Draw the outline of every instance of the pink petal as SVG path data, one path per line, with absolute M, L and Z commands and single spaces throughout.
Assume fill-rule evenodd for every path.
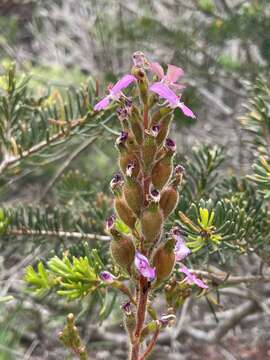
M 165 74 L 164 76 L 164 71 L 162 67 L 159 63 L 155 62 L 157 63 L 150 63 L 150 71 L 155 74 L 157 75 L 160 80 L 164 78 Z
M 170 83 L 176 83 L 179 78 L 180 77 L 184 75 L 184 72 L 182 68 L 169 64 L 168 65 L 167 73 L 166 77 L 167 79 Z
M 188 268 L 187 267 L 183 265 L 179 270 L 183 273 L 189 278 L 193 276 L 192 275 Z
M 192 118 L 196 118 L 196 117 L 192 111 L 183 103 L 181 103 L 180 102 L 179 107 L 185 115 Z
M 174 83 L 170 83 L 170 87 L 173 91 L 178 92 L 176 91 L 181 90 L 185 88 L 186 86 L 186 85 Z
M 194 282 L 198 287 L 203 288 L 208 288 L 208 286 L 201 280 L 196 277 L 194 278 Z
M 169 87 L 164 84 L 160 82 L 155 82 L 150 88 L 150 90 L 158 94 L 160 97 L 165 99 L 169 101 L 169 103 L 173 106 L 177 106 L 178 102 L 179 102 L 179 98 Z
M 190 250 L 185 244 L 183 240 L 179 240 L 176 245 L 175 247 L 175 251 L 176 261 L 181 261 L 187 257 L 191 252 Z
M 100 101 L 94 106 L 94 111 L 99 111 L 105 108 L 109 105 L 110 101 L 110 98 L 107 96 Z
M 125 75 L 111 88 L 110 92 L 111 94 L 116 96 L 121 90 L 127 87 L 133 82 L 137 79 L 132 75 L 128 74 L 126 75 Z
M 184 273 L 186 276 L 187 277 L 183 280 L 189 284 L 194 284 L 198 286 L 199 287 L 204 288 L 208 288 L 208 287 L 203 281 L 199 279 L 189 271 L 189 270 L 186 266 L 182 266 L 180 269 L 180 271 Z

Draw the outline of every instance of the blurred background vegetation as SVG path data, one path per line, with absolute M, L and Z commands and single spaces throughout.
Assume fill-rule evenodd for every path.
M 71 122 L 79 118 L 87 119 L 85 125 L 65 130 L 68 134 L 66 141 L 57 142 L 54 148 L 32 157 L 21 165 L 16 163 L 4 175 L 0 174 L 0 205 L 11 210 L 14 221 L 10 237 L 0 236 L 1 296 L 12 295 L 17 299 L 7 303 L 0 303 L 0 360 L 23 359 L 59 359 L 68 356 L 56 338 L 56 332 L 63 326 L 64 316 L 71 311 L 78 313 L 84 340 L 90 342 L 91 353 L 95 359 L 125 359 L 125 343 L 113 333 L 119 324 L 119 311 L 112 293 L 99 309 L 97 295 L 84 303 L 83 307 L 51 296 L 41 299 L 35 298 L 24 292 L 23 275 L 25 267 L 39 259 L 46 259 L 69 248 L 69 254 L 88 254 L 89 248 L 75 238 L 18 234 L 18 228 L 57 230 L 59 226 L 71 232 L 104 235 L 104 221 L 112 207 L 108 184 L 113 174 L 117 171 L 116 152 L 112 150 L 115 137 L 120 127 L 110 111 L 95 117 L 90 110 L 97 98 L 105 92 L 107 84 L 130 70 L 132 52 L 142 50 L 150 60 L 164 64 L 170 63 L 180 66 L 186 71 L 184 81 L 188 85 L 183 97 L 197 115 L 197 121 L 187 120 L 177 111 L 172 135 L 177 141 L 179 155 L 178 160 L 186 164 L 190 188 L 186 185 L 180 208 L 192 217 L 190 202 L 212 195 L 213 207 L 233 194 L 246 191 L 252 204 L 246 202 L 245 197 L 233 199 L 240 210 L 244 208 L 249 218 L 254 216 L 254 207 L 260 215 L 251 226 L 248 234 L 237 233 L 238 237 L 249 237 L 251 246 L 259 228 L 262 243 L 269 232 L 261 221 L 265 216 L 265 207 L 260 205 L 269 195 L 269 169 L 257 156 L 268 156 L 266 135 L 269 131 L 269 111 L 270 29 L 270 6 L 268 0 L 128 0 L 0 0 L 0 89 L 5 89 L 4 75 L 12 62 L 16 63 L 16 80 L 25 82 L 20 100 L 24 105 L 20 117 L 21 121 L 15 133 L 21 147 L 34 145 L 47 136 L 53 136 L 59 129 L 58 124 L 48 129 L 47 122 L 49 118 L 60 119 Z M 246 331 L 239 327 L 220 345 L 210 343 L 205 348 L 191 330 L 181 345 L 164 339 L 164 350 L 171 353 L 171 359 L 267 359 L 270 354 L 269 324 L 258 317 L 254 328 L 250 319 L 246 320 Z M 238 256 L 237 265 L 242 272 L 256 273 L 262 261 L 255 254 Z M 205 321 L 213 325 L 214 317 L 206 303 L 201 306 Z M 36 140 L 23 138 L 24 123 L 30 126 L 32 135 L 37 130 Z M 266 179 L 259 195 L 254 195 L 253 183 L 258 183 L 262 174 Z M 260 120 L 246 114 L 263 109 L 264 128 L 260 127 Z M 95 245 L 106 258 L 104 241 L 98 241 Z M 261 291 L 266 299 L 270 289 L 267 284 Z M 249 184 L 239 179 L 246 174 L 251 175 Z M 190 313 L 200 322 L 196 306 Z M 112 342 L 118 340 L 120 345 L 112 352 Z M 97 331 L 100 315 L 105 319 Z M 229 297 L 225 299 L 235 305 L 239 303 Z M 265 252 L 264 260 L 270 259 Z M 197 149 L 204 144 L 204 150 Z

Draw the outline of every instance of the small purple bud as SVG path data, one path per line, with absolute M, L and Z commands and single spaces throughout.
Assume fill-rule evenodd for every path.
M 124 303 L 121 307 L 121 308 L 125 314 L 126 316 L 130 316 L 132 313 L 131 307 L 131 303 L 130 301 L 126 303 Z
M 107 271 L 102 271 L 99 275 L 100 279 L 105 282 L 111 282 L 115 280 L 115 276 L 114 275 Z
M 122 122 L 123 121 L 127 119 L 128 119 L 128 114 L 129 116 L 127 109 L 122 107 L 119 107 L 116 111 L 118 119 Z
M 179 175 L 181 175 L 185 173 L 185 168 L 181 165 L 180 164 L 176 166 L 175 167 L 174 171 L 176 176 Z
M 131 98 L 126 97 L 124 100 L 124 105 L 127 110 L 130 110 L 132 106 L 133 102 Z
M 121 175 L 119 174 L 115 174 L 110 183 L 110 186 L 112 190 L 116 189 L 116 188 L 121 186 L 123 184 L 123 180 Z
M 147 61 L 143 52 L 139 51 L 138 51 L 134 53 L 132 57 L 133 58 L 133 62 L 136 67 L 140 67 L 141 68 L 145 67 L 146 64 L 147 66 Z
M 125 143 L 128 138 L 128 132 L 122 131 L 121 132 L 119 136 L 116 140 L 117 145 L 119 145 Z
M 154 279 L 156 276 L 156 269 L 151 267 L 149 263 L 149 260 L 144 255 L 137 251 L 135 255 L 135 265 L 140 274 L 146 278 L 150 281 L 154 280 Z
M 166 138 L 165 145 L 168 150 L 174 152 L 176 151 L 176 144 L 172 139 L 168 138 Z
M 158 203 L 160 200 L 160 193 L 157 189 L 153 188 L 149 190 L 151 191 L 150 192 L 149 196 L 152 201 L 156 203 Z
M 176 319 L 175 315 L 171 314 L 166 314 L 168 315 L 162 315 L 160 319 L 159 318 L 159 323 L 160 323 L 162 327 L 166 327 L 168 325 Z
M 131 177 L 134 169 L 135 167 L 135 163 L 136 162 L 132 161 L 128 163 L 126 170 L 126 176 Z
M 160 130 L 160 125 L 155 125 L 151 127 L 151 133 L 153 137 L 157 137 L 158 134 Z
M 112 215 L 111 216 L 107 218 L 106 223 L 106 230 L 109 231 L 113 228 L 115 223 L 116 217 L 114 214 Z

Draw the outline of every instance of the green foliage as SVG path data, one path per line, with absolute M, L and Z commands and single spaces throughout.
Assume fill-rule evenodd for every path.
M 220 260 L 224 261 L 226 254 L 240 253 L 250 251 L 255 251 L 267 261 L 269 261 L 266 251 L 263 254 L 263 249 L 267 249 L 270 245 L 270 238 L 269 234 L 270 226 L 270 216 L 269 211 L 260 194 L 256 192 L 255 188 L 244 179 L 236 179 L 234 176 L 225 180 L 219 177 L 220 169 L 224 159 L 222 150 L 218 148 L 203 147 L 195 150 L 185 162 L 186 171 L 184 187 L 181 191 L 180 202 L 178 209 L 180 219 L 176 219 L 176 224 L 180 225 L 183 231 L 186 236 L 187 244 L 193 251 L 208 258 L 209 254 L 217 252 L 220 256 Z
M 255 149 L 257 149 L 260 154 L 269 154 L 270 136 L 270 89 L 269 85 L 266 80 L 261 79 L 263 78 L 258 78 L 255 82 L 248 85 L 249 93 L 249 98 L 248 103 L 244 105 L 246 111 L 245 115 L 239 118 L 239 120 L 244 129 L 252 135 L 251 140 L 254 145 Z
M 269 199 L 270 194 L 269 189 L 270 191 L 270 88 L 267 81 L 259 78 L 253 85 L 249 84 L 250 92 L 250 97 L 247 105 L 245 106 L 246 110 L 246 114 L 239 119 L 244 129 L 252 135 L 252 143 L 254 146 L 257 156 L 254 161 L 252 168 L 255 174 L 247 177 L 257 185 L 260 192 L 264 195 L 266 199 Z
M 193 150 L 184 160 L 185 171 L 184 182 L 180 197 L 179 210 L 184 211 L 189 205 L 191 201 L 198 200 L 202 197 L 209 196 L 215 187 L 218 179 L 218 169 L 222 164 L 224 160 L 224 149 L 216 146 L 211 147 L 204 145 Z
M 15 64 L 9 64 L 4 66 L 0 74 L 0 137 L 1 141 L 0 154 L 0 175 L 5 171 L 5 177 L 1 177 L 0 186 L 5 185 L 9 180 L 7 170 L 12 170 L 11 174 L 13 178 L 20 177 L 32 169 L 37 165 L 46 165 L 50 162 L 65 156 L 65 144 L 72 136 L 77 135 L 92 134 L 94 137 L 98 132 L 103 124 L 96 121 L 96 114 L 92 111 L 92 106 L 94 99 L 94 85 L 91 79 L 78 90 L 76 90 L 72 87 L 66 91 L 61 92 L 55 88 L 52 92 L 45 88 L 42 95 L 37 97 L 29 83 L 30 79 L 25 76 L 16 73 Z M 31 157 L 31 161 L 24 162 Z M 102 119 L 102 114 L 97 117 Z
M 96 250 L 92 250 L 91 255 L 83 257 L 70 257 L 66 255 L 61 259 L 56 256 L 52 257 L 46 264 L 47 268 L 39 261 L 36 272 L 33 267 L 29 266 L 26 270 L 25 280 L 29 285 L 32 292 L 37 295 L 44 295 L 54 288 L 56 288 L 57 294 L 71 300 L 84 297 L 98 289 L 100 282 L 98 275 L 103 266 L 100 258 Z

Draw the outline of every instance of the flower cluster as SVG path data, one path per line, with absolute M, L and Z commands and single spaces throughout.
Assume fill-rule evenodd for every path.
M 109 183 L 114 196 L 114 205 L 115 215 L 110 216 L 107 221 L 106 230 L 111 235 L 110 250 L 112 258 L 120 271 L 121 275 L 128 277 L 138 291 L 134 299 L 126 288 L 121 285 L 119 278 L 104 270 L 100 275 L 100 279 L 105 284 L 120 288 L 132 299 L 132 306 L 129 301 L 122 309 L 126 320 L 125 327 L 131 339 L 131 343 L 138 344 L 143 328 L 148 294 L 163 286 L 170 278 L 176 267 L 176 263 L 180 263 L 178 269 L 183 275 L 182 283 L 184 287 L 190 287 L 196 285 L 201 288 L 207 288 L 206 284 L 195 276 L 188 268 L 181 263 L 191 253 L 182 236 L 180 229 L 173 227 L 169 233 L 164 234 L 164 225 L 166 221 L 176 208 L 179 197 L 179 190 L 184 174 L 184 169 L 180 164 L 174 167 L 173 163 L 176 152 L 176 143 L 169 136 L 174 109 L 178 108 L 188 117 L 195 118 L 194 112 L 181 101 L 181 92 L 185 86 L 177 81 L 185 74 L 180 67 L 169 64 L 166 75 L 160 64 L 148 61 L 142 52 L 136 52 L 133 56 L 133 66 L 130 74 L 125 74 L 115 85 L 108 87 L 108 95 L 95 105 L 94 110 L 99 111 L 106 109 L 112 103 L 117 106 L 116 113 L 122 127 L 122 131 L 116 140 L 115 145 L 119 153 L 119 171 Z M 132 98 L 124 94 L 123 90 L 133 84 L 137 86 L 132 89 Z M 132 307 L 136 306 L 137 319 L 133 313 Z M 164 325 L 162 321 L 158 321 L 159 326 Z M 149 75 L 153 82 L 149 83 Z M 136 350 L 134 344 L 134 355 Z

